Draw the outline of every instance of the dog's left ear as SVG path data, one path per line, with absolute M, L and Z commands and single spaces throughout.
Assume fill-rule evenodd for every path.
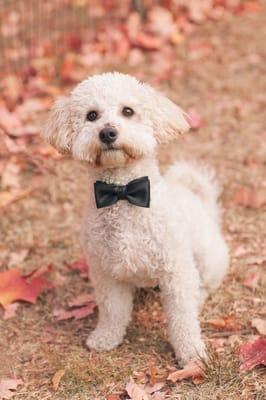
M 173 102 L 164 95 L 147 85 L 146 88 L 149 99 L 148 100 L 151 110 L 150 108 L 151 113 L 150 117 L 152 121 L 155 137 L 158 143 L 167 143 L 174 139 L 180 135 L 188 131 L 190 128 L 185 112 Z

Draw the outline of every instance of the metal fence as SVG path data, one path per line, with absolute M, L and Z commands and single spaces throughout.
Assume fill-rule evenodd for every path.
M 33 58 L 52 54 L 59 55 L 65 50 L 66 46 L 78 47 L 78 41 L 81 39 L 89 40 L 94 31 L 94 28 L 99 21 L 106 20 L 114 20 L 125 18 L 132 7 L 141 12 L 143 4 L 141 0 L 124 0 L 122 1 L 110 0 L 0 0 L 0 68 L 1 72 L 18 70 L 28 66 Z

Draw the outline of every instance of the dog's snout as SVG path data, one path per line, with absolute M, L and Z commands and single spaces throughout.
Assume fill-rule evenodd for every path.
M 104 128 L 100 131 L 99 136 L 100 140 L 104 143 L 107 144 L 109 144 L 113 143 L 117 139 L 118 133 L 116 129 L 108 127 L 109 128 Z

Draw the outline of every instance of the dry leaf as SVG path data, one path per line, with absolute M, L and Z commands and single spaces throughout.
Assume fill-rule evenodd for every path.
M 259 365 L 266 365 L 266 339 L 258 339 L 253 342 L 249 343 L 245 343 L 241 345 L 238 349 L 239 355 L 241 362 L 240 370 L 243 371 L 249 371 Z
M 88 278 L 89 270 L 89 268 L 86 260 L 85 259 L 81 259 L 76 261 L 71 264 L 67 264 L 68 268 L 72 269 L 70 270 L 79 271 L 82 278 Z
M 266 189 L 264 188 L 251 188 L 243 186 L 239 186 L 235 191 L 233 198 L 233 200 L 235 204 L 243 206 L 247 208 L 259 208 L 265 205 L 266 203 Z
M 258 332 L 262 335 L 266 335 L 266 320 L 265 320 L 258 318 L 254 318 L 251 322 L 251 326 L 257 329 Z
M 10 304 L 5 307 L 5 311 L 3 316 L 3 320 L 8 320 L 12 318 L 16 315 L 17 310 L 19 306 L 19 303 L 14 303 Z
M 62 378 L 65 374 L 65 370 L 61 369 L 62 370 L 58 370 L 53 376 L 52 381 L 52 385 L 54 390 L 57 391 L 58 388 Z
M 242 328 L 241 324 L 236 321 L 236 317 L 233 315 L 229 315 L 231 316 L 225 316 L 221 318 L 207 320 L 206 323 L 208 325 L 219 330 L 233 331 L 237 331 L 242 329 Z
M 71 310 L 57 309 L 54 310 L 53 314 L 56 318 L 57 321 L 61 321 L 69 319 L 74 318 L 77 320 L 85 318 L 93 313 L 96 306 L 96 304 L 92 302 L 82 307 L 76 308 Z
M 93 295 L 91 294 L 82 294 L 80 295 L 68 302 L 68 306 L 71 307 L 80 307 L 88 304 L 92 302 L 95 302 L 95 299 Z
M 41 274 L 37 272 L 40 270 L 35 270 L 30 274 L 26 276 L 21 276 L 19 269 L 15 268 L 0 273 L 0 303 L 5 307 L 15 301 L 20 300 L 26 301 L 31 303 L 35 303 L 38 295 L 46 289 L 50 289 L 54 286 L 49 282 L 42 276 L 47 274 L 47 270 Z
M 194 361 L 193 361 L 189 363 L 188 363 L 183 369 L 172 372 L 168 375 L 167 380 L 169 380 L 175 383 L 176 382 L 181 381 L 188 378 L 197 379 L 199 378 L 203 380 L 205 375 L 203 369 L 199 365 L 199 364 Z
M 23 384 L 23 381 L 20 379 L 1 379 L 0 382 L 0 400 L 8 399 L 12 398 L 15 394 L 15 392 L 14 392 L 17 388 L 19 386 Z
M 251 289 L 255 289 L 258 287 L 260 278 L 260 274 L 258 270 L 257 272 L 254 272 L 248 273 L 242 282 L 241 282 L 243 286 L 247 287 Z
M 129 381 L 126 386 L 126 390 L 131 400 L 151 400 L 151 398 L 150 394 L 147 393 L 144 388 L 143 385 L 136 384 L 132 378 L 131 376 Z

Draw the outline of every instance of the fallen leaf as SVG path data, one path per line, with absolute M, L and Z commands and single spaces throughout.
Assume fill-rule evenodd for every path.
M 69 319 L 74 318 L 77 320 L 85 318 L 93 313 L 96 306 L 96 304 L 92 302 L 88 304 L 88 305 L 70 310 L 58 309 L 54 310 L 53 314 L 55 317 L 57 321 L 61 321 Z
M 258 339 L 253 342 L 249 343 L 245 343 L 241 345 L 238 349 L 238 351 L 241 363 L 240 370 L 243 371 L 249 371 L 259 365 L 266 365 L 266 339 Z
M 258 318 L 254 318 L 251 322 L 251 326 L 257 329 L 258 332 L 262 335 L 266 335 L 266 320 Z
M 210 326 L 219 330 L 221 330 L 236 331 L 241 330 L 242 327 L 241 324 L 236 321 L 236 317 L 234 315 L 230 315 L 220 318 L 214 319 L 210 319 L 206 321 L 206 324 Z
M 164 400 L 165 398 L 165 393 L 163 392 L 157 392 L 152 395 L 152 400 Z
M 3 316 L 3 320 L 8 320 L 12 318 L 16 315 L 17 310 L 19 306 L 19 303 L 14 303 L 10 304 L 5 307 L 5 311 Z
M 135 45 L 143 49 L 153 51 L 151 50 L 156 50 L 160 49 L 162 45 L 162 41 L 160 38 L 147 34 L 143 32 L 140 32 L 137 36 L 136 38 Z
M 152 32 L 162 37 L 163 38 L 168 39 L 177 32 L 177 27 L 175 23 L 173 18 L 173 14 L 170 11 L 163 7 L 159 6 L 154 6 L 150 11 L 148 15 L 148 22 L 151 33 Z
M 233 200 L 235 204 L 240 205 L 247 208 L 259 208 L 265 205 L 266 203 L 266 189 L 264 188 L 251 188 L 243 186 L 239 186 L 235 191 L 233 196 Z
M 262 8 L 262 4 L 261 4 L 257 1 L 245 1 L 243 4 L 243 12 L 261 12 Z
M 150 394 L 152 394 L 159 391 L 161 389 L 162 389 L 165 384 L 165 382 L 158 382 L 152 385 L 153 384 L 147 384 L 145 387 L 145 391 Z
M 241 283 L 242 285 L 251 289 L 255 289 L 258 287 L 260 278 L 260 274 L 258 270 L 257 272 L 252 272 L 247 274 L 245 278 L 243 279 Z
M 20 177 L 21 167 L 15 158 L 11 158 L 7 164 L 5 166 L 2 172 L 1 181 L 1 187 L 4 189 L 11 189 L 9 188 L 20 189 L 21 184 L 20 179 Z
M 26 301 L 31 303 L 35 303 L 39 294 L 43 292 L 46 289 L 50 289 L 54 286 L 42 276 L 48 273 L 47 271 L 43 273 L 38 275 L 38 270 L 34 270 L 31 274 L 25 276 L 21 276 L 19 269 L 15 268 L 0 273 L 0 302 L 4 307 L 4 308 L 15 301 L 20 300 Z
M 132 377 L 130 377 L 130 381 L 128 382 L 126 386 L 126 390 L 131 400 L 151 400 L 151 398 L 150 394 L 146 392 L 143 386 L 135 383 Z
M 95 302 L 94 296 L 91 294 L 81 294 L 72 300 L 68 302 L 68 306 L 71 307 L 78 307 L 86 305 L 92 302 Z
M 79 271 L 82 278 L 88 278 L 89 270 L 89 269 L 88 265 L 85 259 L 81 259 L 76 261 L 71 264 L 67 264 L 68 268 L 72 269 L 70 270 Z
M 57 391 L 62 378 L 65 374 L 65 370 L 61 369 L 62 370 L 59 370 L 53 375 L 52 380 L 52 384 L 54 391 Z
M 120 395 L 116 394 L 110 394 L 109 396 L 108 394 L 106 400 L 120 400 L 121 399 Z
M 8 265 L 12 267 L 14 267 L 20 264 L 24 261 L 27 256 L 29 252 L 29 249 L 21 249 L 11 253 L 10 252 Z
M 203 380 L 205 376 L 203 369 L 199 365 L 199 364 L 194 361 L 188 363 L 183 369 L 172 372 L 168 375 L 167 380 L 169 380 L 175 383 L 176 382 L 181 381 L 185 379 L 192 378 L 193 380 L 198 378 Z
M 15 394 L 15 392 L 14 392 L 17 388 L 19 386 L 23 384 L 23 381 L 20 379 L 1 379 L 0 382 L 0 400 L 8 399 L 12 398 Z
M 202 127 L 203 125 L 203 120 L 199 113 L 195 110 L 193 109 L 189 109 L 187 114 L 188 120 L 189 126 L 190 124 L 191 129 L 196 130 Z

